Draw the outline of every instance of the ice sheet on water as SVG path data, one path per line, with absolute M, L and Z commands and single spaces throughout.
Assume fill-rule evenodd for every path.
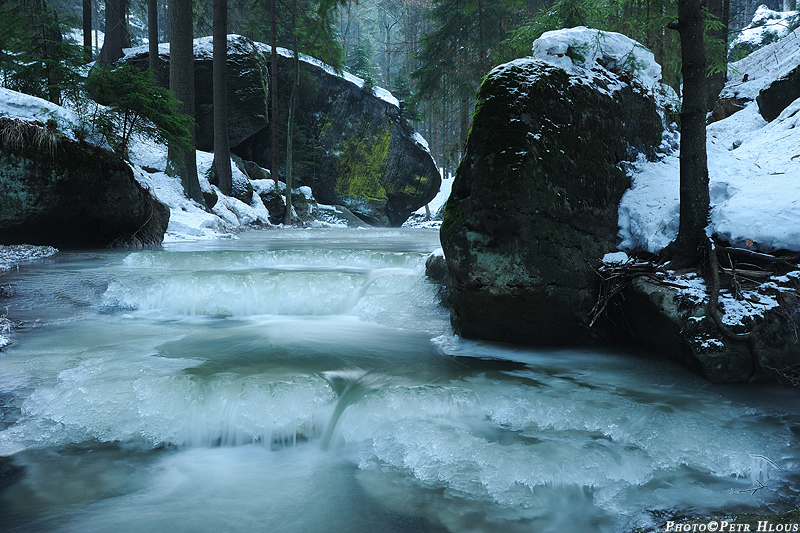
M 526 509 L 530 517 L 547 510 L 554 487 L 590 487 L 599 510 L 630 515 L 641 504 L 641 486 L 693 486 L 693 479 L 702 480 L 705 488 L 669 488 L 664 505 L 706 503 L 711 507 L 736 500 L 731 488 L 744 489 L 750 487 L 754 454 L 770 458 L 792 456 L 793 436 L 772 432 L 780 422 L 742 405 L 735 404 L 695 386 L 691 378 L 681 381 L 672 371 L 662 374 L 643 363 L 602 358 L 602 364 L 565 351 L 535 354 L 525 350 L 523 360 L 534 364 L 532 369 L 505 371 L 494 377 L 479 375 L 440 387 L 427 389 L 428 396 L 399 391 L 369 397 L 343 421 L 342 436 L 362 444 L 361 468 L 407 472 L 424 487 L 442 489 L 452 497 L 492 502 L 504 508 Z M 482 344 L 441 338 L 438 343 L 446 352 L 481 355 Z M 485 345 L 486 352 L 501 358 L 517 359 L 518 350 Z M 388 398 L 403 399 L 402 417 Z M 458 409 L 449 408 L 457 398 Z M 775 469 L 766 474 L 774 479 Z
M 208 377 L 179 372 L 202 361 L 143 356 L 124 358 L 93 358 L 60 372 L 56 384 L 38 387 L 23 403 L 24 418 L 0 434 L 0 452 L 6 453 L 21 444 L 31 449 L 94 439 L 102 442 L 141 441 L 148 446 L 169 445 L 199 446 L 245 444 L 258 441 L 269 447 L 276 440 L 293 443 L 299 435 L 310 438 L 319 432 L 319 424 L 326 419 L 334 395 L 327 381 L 319 377 L 300 375 L 283 376 L 219 374 Z

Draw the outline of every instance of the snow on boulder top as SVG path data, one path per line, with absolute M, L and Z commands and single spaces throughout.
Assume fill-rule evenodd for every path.
M 595 70 L 600 69 L 620 74 L 624 72 L 630 74 L 642 85 L 648 89 L 660 88 L 661 67 L 655 60 L 653 53 L 636 41 L 618 33 L 598 30 L 581 26 L 573 28 L 548 31 L 533 42 L 533 56 L 568 71 L 579 69 Z
M 748 100 L 754 100 L 758 95 L 760 91 L 776 80 L 785 76 L 800 65 L 800 28 L 797 28 L 785 37 L 753 52 L 744 58 L 728 65 L 728 83 L 721 93 L 720 97 L 727 98 L 736 97 Z
M 729 49 L 734 50 L 738 47 L 750 51 L 772 40 L 781 39 L 790 33 L 791 27 L 798 15 L 798 11 L 775 11 L 770 9 L 765 5 L 760 5 L 757 9 L 750 24 L 741 30 L 740 34 L 731 42 Z
M 193 53 L 195 57 L 209 60 L 213 58 L 213 37 L 208 36 L 199 38 L 193 39 Z M 258 49 L 255 42 L 246 37 L 234 34 L 227 35 L 228 49 L 244 52 L 249 52 Z M 136 47 L 124 49 L 124 58 L 126 58 L 149 52 L 149 45 L 145 44 Z M 170 47 L 170 43 L 159 43 L 158 48 L 159 55 L 169 55 Z
M 339 77 L 356 85 L 360 88 L 363 88 L 365 81 L 361 78 L 346 71 L 337 72 L 333 67 L 313 57 L 300 53 L 300 60 L 304 62 L 318 67 L 330 74 Z M 384 88 L 375 86 L 372 90 L 373 95 L 382 100 L 396 107 L 400 108 L 400 103 L 398 99 L 392 95 L 390 91 Z M 276 52 L 281 56 L 289 58 L 293 58 L 293 51 L 284 48 L 278 47 Z M 263 43 L 255 43 L 264 54 L 271 54 L 271 47 Z
M 300 60 L 322 69 L 328 73 L 346 80 L 356 85 L 361 89 L 364 85 L 364 80 L 346 71 L 337 72 L 333 67 L 313 57 L 300 53 Z M 264 54 L 271 55 L 271 47 L 265 43 L 255 42 L 244 36 L 233 34 L 228 34 L 228 49 L 240 49 L 244 51 L 249 51 L 254 48 Z M 213 56 L 213 40 L 211 36 L 194 39 L 193 44 L 194 56 L 210 60 Z M 396 107 L 400 106 L 399 100 L 386 89 L 375 86 L 372 91 L 373 95 L 386 102 Z M 144 45 L 125 50 L 125 56 L 128 57 L 148 52 L 148 45 Z M 286 48 L 277 47 L 277 54 L 287 58 L 292 58 L 294 53 Z M 159 54 L 164 55 L 169 54 L 169 43 L 163 43 L 158 46 Z
M 58 122 L 61 129 L 67 128 L 71 125 L 78 123 L 78 119 L 74 113 L 62 107 L 43 99 L 4 88 L 0 88 L 0 117 L 4 116 L 29 121 L 37 121 L 45 123 L 52 118 Z

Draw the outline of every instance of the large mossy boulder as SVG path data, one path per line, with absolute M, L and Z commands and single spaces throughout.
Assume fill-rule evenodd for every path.
M 0 117 L 0 243 L 49 245 L 61 248 L 127 247 L 156 246 L 161 245 L 169 220 L 169 209 L 157 200 L 136 181 L 128 164 L 110 151 L 85 143 L 70 140 L 56 130 L 17 119 Z
M 300 63 L 300 84 L 298 96 L 296 129 L 299 133 L 295 158 L 295 185 L 310 186 L 316 199 L 323 204 L 344 206 L 368 224 L 383 226 L 399 226 L 417 209 L 433 199 L 440 187 L 441 179 L 433 160 L 420 138 L 403 115 L 397 101 L 383 89 L 364 89 L 362 81 L 346 73 L 338 73 L 312 58 L 302 56 Z M 253 160 L 268 169 L 271 164 L 270 129 L 265 130 L 233 149 L 244 158 Z M 294 62 L 287 50 L 280 49 L 278 56 L 278 85 L 290 88 Z M 288 113 L 288 91 L 279 98 L 279 124 L 286 124 Z M 282 159 L 278 166 L 281 177 L 285 171 Z M 265 55 L 269 60 L 269 47 L 261 45 Z
M 602 68 L 591 71 L 583 69 L 566 70 L 538 59 L 524 58 L 495 68 L 485 79 L 479 91 L 469 139 L 445 211 L 441 237 L 450 276 L 449 297 L 453 327 L 462 336 L 509 342 L 548 345 L 587 343 L 597 338 L 588 326 L 589 314 L 596 300 L 596 278 L 593 269 L 605 254 L 615 250 L 618 227 L 618 204 L 630 181 L 620 166 L 643 152 L 652 154 L 661 141 L 663 128 L 653 97 L 639 84 Z
M 300 82 L 295 125 L 293 187 L 309 185 L 318 201 L 324 204 L 344 206 L 369 224 L 399 226 L 416 210 L 432 200 L 438 191 L 441 180 L 432 157 L 404 116 L 396 100 L 387 91 L 362 89 L 363 81 L 344 72 L 340 73 L 312 58 L 303 55 L 300 62 Z M 235 35 L 228 35 L 228 86 L 230 143 L 233 153 L 264 168 L 271 168 L 271 136 L 268 87 L 271 56 L 269 46 Z M 205 37 L 194 41 L 196 133 L 198 150 L 213 150 L 213 118 L 211 38 Z M 285 139 L 293 66 L 290 52 L 280 48 L 278 56 L 278 121 L 280 134 L 279 179 L 285 180 Z M 164 84 L 168 78 L 169 46 L 159 45 L 160 79 Z M 143 47 L 131 51 L 124 61 L 147 67 L 148 51 Z
M 236 35 L 228 35 L 227 86 L 230 146 L 234 147 L 266 127 L 269 115 L 268 64 L 263 54 L 252 40 Z M 195 73 L 195 124 L 196 145 L 199 150 L 213 152 L 213 88 L 212 84 L 213 60 L 212 37 L 194 39 Z M 167 87 L 169 83 L 169 44 L 160 44 L 159 49 L 159 65 L 157 76 L 160 83 Z M 123 61 L 144 69 L 148 68 L 149 53 L 147 45 L 130 50 Z

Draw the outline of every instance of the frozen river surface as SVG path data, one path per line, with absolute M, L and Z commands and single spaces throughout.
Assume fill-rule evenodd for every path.
M 11 318 L 25 323 L 0 357 L 0 529 L 22 532 L 210 532 L 243 531 L 310 532 L 624 532 L 651 527 L 666 515 L 780 511 L 797 505 L 800 467 L 798 395 L 796 390 L 759 386 L 713 386 L 680 369 L 630 351 L 582 349 L 537 350 L 466 341 L 453 336 L 435 286 L 424 278 L 424 258 L 439 245 L 436 231 L 416 230 L 288 230 L 245 233 L 240 240 L 168 245 L 164 250 L 68 252 L 3 275 L 0 281 L 13 286 L 16 296 L 3 302 Z

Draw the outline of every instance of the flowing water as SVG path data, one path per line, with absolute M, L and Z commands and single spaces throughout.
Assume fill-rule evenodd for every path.
M 423 277 L 425 256 L 439 245 L 436 231 L 417 230 L 290 230 L 245 233 L 240 240 L 170 245 L 161 250 L 65 253 L 3 275 L 0 281 L 14 286 L 16 296 L 3 302 L 11 318 L 26 323 L 0 357 L 0 529 L 29 532 L 417 531 L 488 532 L 611 532 L 650 528 L 662 516 L 753 510 L 779 511 L 798 504 L 800 417 L 795 390 L 749 386 L 712 386 L 686 372 L 642 354 L 609 349 L 537 350 L 466 341 L 453 336 L 436 288 Z

